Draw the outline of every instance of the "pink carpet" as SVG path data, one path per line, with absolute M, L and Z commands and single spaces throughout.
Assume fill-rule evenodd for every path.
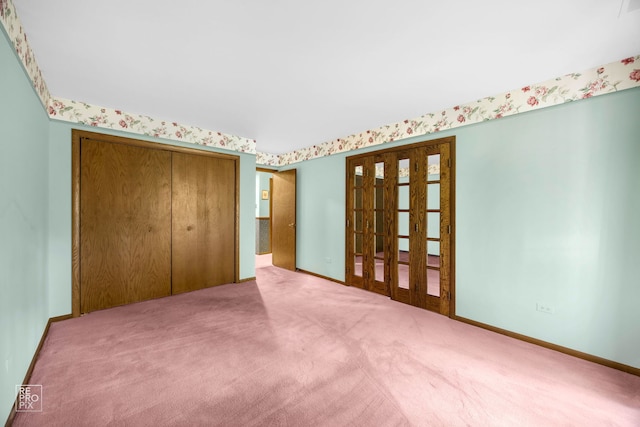
M 440 296 L 440 270 L 427 269 L 427 295 Z M 405 264 L 398 264 L 398 269 L 396 273 L 398 277 L 398 288 L 410 289 L 409 276 L 409 265 Z M 374 258 L 374 267 L 375 281 L 384 282 L 384 253 L 379 252 L 374 255 L 378 258 Z M 354 265 L 354 274 L 361 277 L 363 273 L 363 261 L 362 256 L 355 256 Z M 433 255 L 427 255 L 427 265 L 431 267 L 440 267 L 440 257 Z M 409 252 L 405 251 L 399 251 L 397 260 L 408 263 L 409 261 Z M 264 263 L 271 262 L 265 259 Z
M 18 413 L 15 426 L 192 426 L 196 425 L 239 426 L 640 426 L 640 378 L 451 320 L 440 315 L 389 300 L 383 296 L 273 267 L 263 257 L 258 263 L 257 282 L 233 284 L 97 312 L 82 317 L 53 324 L 33 373 L 31 384 L 43 384 L 43 413 Z

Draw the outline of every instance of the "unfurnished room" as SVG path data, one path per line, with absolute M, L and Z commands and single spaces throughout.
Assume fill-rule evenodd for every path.
M 0 0 L 0 418 L 11 426 L 640 426 L 640 0 L 490 1 L 199 1 Z

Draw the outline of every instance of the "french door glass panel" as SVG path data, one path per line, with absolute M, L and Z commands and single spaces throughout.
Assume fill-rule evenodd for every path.
M 350 180 L 348 187 L 348 220 L 354 222 L 346 225 L 352 237 L 348 238 L 349 252 L 349 262 L 353 267 L 350 272 L 351 284 L 369 290 L 386 294 L 397 300 L 445 314 L 449 313 L 450 263 L 449 257 L 451 244 L 449 233 L 450 215 L 450 140 L 424 143 L 357 156 L 348 159 Z

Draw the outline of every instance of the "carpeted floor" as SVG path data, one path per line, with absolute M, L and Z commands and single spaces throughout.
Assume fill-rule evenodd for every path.
M 436 314 L 396 302 L 376 294 L 270 266 L 267 257 L 258 260 L 257 281 L 223 286 L 107 310 L 53 324 L 33 373 L 30 383 L 43 385 L 43 413 L 18 413 L 14 426 L 166 426 L 218 425 L 223 426 L 640 426 L 640 378 L 457 322 Z

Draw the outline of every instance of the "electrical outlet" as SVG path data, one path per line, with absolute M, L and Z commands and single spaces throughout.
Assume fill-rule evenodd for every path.
M 554 314 L 556 310 L 555 309 L 552 305 L 538 302 L 537 304 L 536 302 L 536 310 L 543 313 L 550 314 Z

